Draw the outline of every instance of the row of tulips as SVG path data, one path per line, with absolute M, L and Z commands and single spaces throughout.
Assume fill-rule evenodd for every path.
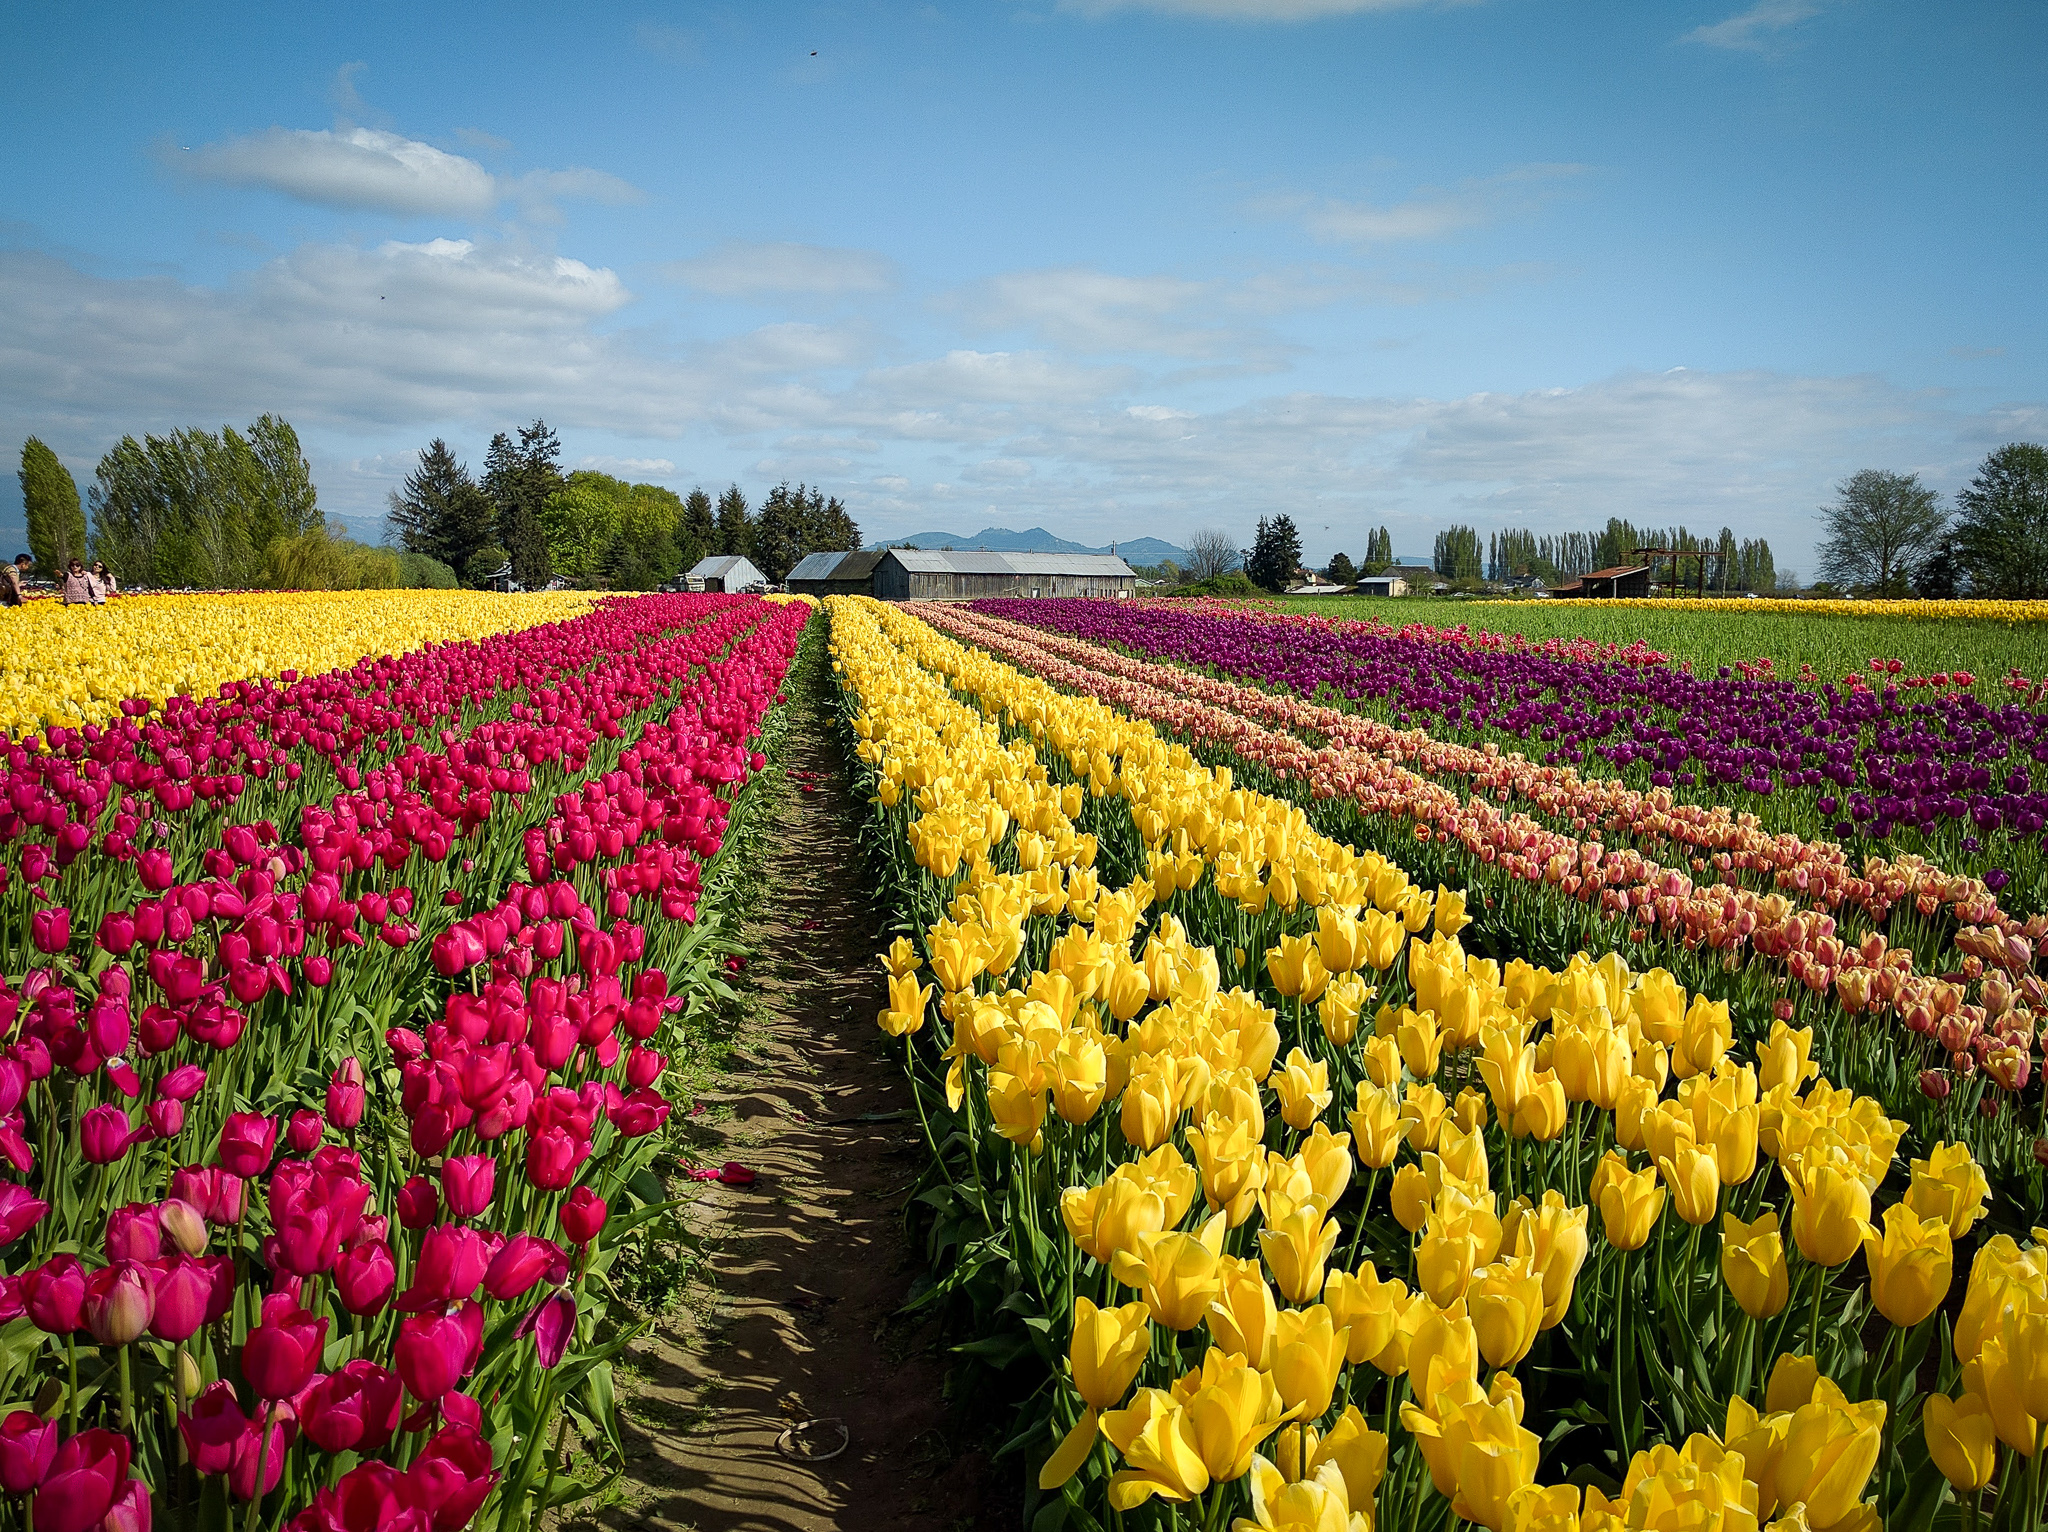
M 493 634 L 570 618 L 589 610 L 599 598 L 580 592 L 549 592 L 506 598 L 489 592 L 411 591 L 273 592 L 199 596 L 132 596 L 92 609 L 66 607 L 57 601 L 33 602 L 12 612 L 6 655 L 0 661 L 0 734 L 15 736 L 52 727 L 71 729 L 125 715 L 140 700 L 211 696 L 232 683 L 287 669 L 316 674 L 352 665 L 361 655 L 401 655 L 429 645 L 473 642 Z
M 2043 981 L 2030 968 L 2044 923 L 1959 928 L 1962 969 L 1944 975 L 1916 971 L 1913 950 L 1871 930 L 1852 940 L 1825 913 L 1800 909 L 1786 893 L 1761 894 L 1739 883 L 1701 883 L 1630 848 L 1611 851 L 1593 833 L 1580 840 L 1478 796 L 1460 797 L 1373 749 L 1304 740 L 1308 725 L 1327 722 L 1309 704 L 1185 672 L 1164 671 L 1114 651 L 948 608 L 931 620 L 1073 690 L 1104 697 L 1191 740 L 1265 767 L 1315 803 L 1344 808 L 1359 829 L 1403 824 L 1455 854 L 1462 880 L 1482 881 L 1523 948 L 1535 926 L 1554 923 L 1559 905 L 1585 909 L 1589 919 L 1568 940 L 1633 941 L 1661 951 L 1702 985 L 1722 986 L 1757 1020 L 1807 1018 L 1822 1023 L 1822 1048 L 1831 1069 L 1910 1117 L 1927 1137 L 1967 1137 L 1976 1153 L 2024 1199 L 2039 1194 L 2042 1088 L 2034 1057 Z M 1956 881 L 1928 878 L 1915 898 L 1957 894 L 1957 914 L 1988 915 Z M 1744 949 L 1772 960 L 1727 974 L 1713 971 Z
M 1728 1008 L 1611 956 L 1550 970 L 1469 955 L 1464 900 L 1314 837 L 1292 807 L 1243 789 L 1091 699 L 1066 697 L 897 613 L 842 599 L 830 603 L 847 720 L 903 873 L 916 937 L 891 949 L 885 1031 L 906 1039 L 914 1072 L 951 1065 L 920 1099 L 947 1126 L 932 1135 L 936 1200 L 978 1223 L 940 1287 L 968 1288 L 975 1264 L 1013 1272 L 992 1317 L 1056 1376 L 1027 1411 L 1042 1525 L 1236 1520 L 1238 1529 L 1477 1525 L 1512 1529 L 1913 1527 L 1992 1514 L 2008 1526 L 2037 1525 L 2048 1406 L 2048 1248 L 1981 1231 L 1986 1181 L 1964 1148 L 1938 1143 L 1906 1173 L 1896 1158 L 1904 1123 L 1815 1075 L 1811 1033 L 1778 1025 L 1752 1058 L 1738 1055 Z M 1215 887 L 1284 845 L 1288 825 L 1317 864 L 1303 897 L 1252 926 Z M 1212 836 L 1177 835 L 1136 780 L 1228 817 Z M 1003 1355 L 987 1334 L 969 1352 Z
M 1760 676 L 1700 676 L 1669 666 L 1598 664 L 1390 637 L 1356 624 L 1305 625 L 1245 614 L 1192 613 L 1179 603 L 1128 603 L 979 601 L 978 610 L 1291 692 L 1373 710 L 1398 727 L 1534 749 L 1542 766 L 1600 762 L 1642 788 L 1684 787 L 1760 815 L 1771 828 L 1887 842 L 1908 832 L 1949 864 L 2002 882 L 2014 868 L 2037 871 L 2048 812 L 2048 713 L 2016 702 L 1988 703 L 1966 689 L 1915 699 L 1895 685 L 1817 688 Z
M 138 864 L 99 858 L 101 919 L 55 941 L 5 996 L 4 1151 L 21 1179 L 3 1190 L 0 1373 L 17 1408 L 0 1426 L 0 1474 L 42 1532 L 133 1532 L 161 1513 L 200 1526 L 459 1529 L 480 1513 L 508 1529 L 592 1486 L 561 1478 L 566 1433 L 617 1448 L 608 1360 L 631 1334 L 608 1319 L 619 1242 L 665 1204 L 652 1164 L 667 1113 L 661 1033 L 708 962 L 695 921 L 736 795 L 763 760 L 753 743 L 794 652 L 808 608 L 711 597 L 622 603 L 560 627 L 552 674 L 531 649 L 472 691 L 489 705 L 445 710 L 438 756 L 406 746 L 411 696 L 380 698 L 389 764 L 361 768 L 325 739 L 288 761 L 334 756 L 356 785 L 299 809 L 297 835 L 230 823 L 197 880 L 150 883 Z M 417 694 L 446 697 L 484 676 L 477 654 L 447 649 Z M 123 904 L 138 875 L 161 892 Z

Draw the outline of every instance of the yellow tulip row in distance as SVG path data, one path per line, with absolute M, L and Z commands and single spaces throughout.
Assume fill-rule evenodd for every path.
M 946 909 L 891 952 L 887 1032 L 914 1038 L 938 993 L 951 1105 L 1022 1157 L 1001 1217 L 1043 1224 L 1062 1252 L 1048 1282 L 1067 1332 L 1071 1422 L 1040 1476 L 1048 1490 L 1101 1476 L 1112 1508 L 1200 1499 L 1245 1480 L 1258 1527 L 1418 1510 L 1423 1481 L 1460 1516 L 1491 1528 L 1663 1526 L 1660 1508 L 1716 1504 L 1715 1525 L 1754 1527 L 1775 1513 L 1814 1528 L 1874 1526 L 1870 1488 L 1890 1413 L 1884 1401 L 1852 1398 L 1799 1349 L 1867 1300 L 1903 1334 L 1925 1326 L 1951 1285 L 1951 1246 L 1981 1214 L 1986 1186 L 1966 1150 L 1945 1144 L 1914 1164 L 1907 1196 L 1873 1222 L 1871 1195 L 1893 1161 L 1902 1128 L 1874 1103 L 1816 1080 L 1809 1034 L 1778 1025 L 1755 1061 L 1736 1061 L 1726 1006 L 1684 992 L 1668 974 L 1580 956 L 1561 972 L 1465 954 L 1462 899 L 1417 891 L 1396 868 L 1313 835 L 1292 808 L 1240 788 L 1101 704 L 1060 694 L 873 602 L 833 599 L 833 654 L 877 796 Z M 1688 1382 L 1714 1415 L 1682 1445 L 1633 1452 L 1616 1493 L 1535 1484 L 1539 1445 L 1516 1372 L 1547 1329 L 1590 1335 L 1648 1280 L 1639 1250 L 1678 1253 L 1677 1317 L 1716 1348 L 1711 1379 Z M 1892 1372 L 1890 1396 L 1909 1400 L 1936 1465 L 1962 1495 L 1988 1482 L 2000 1448 L 2030 1452 L 2048 1415 L 2029 1390 L 2048 1301 L 2048 1255 L 2001 1234 L 1980 1251 L 1952 1346 L 1964 1388 L 1920 1398 Z M 1146 849 L 1149 875 L 1105 891 L 1094 838 L 1076 827 L 1085 800 L 1116 795 Z M 1334 1210 L 1361 1168 L 1373 1209 L 1384 1172 L 1400 1236 L 1354 1223 L 1344 1261 Z M 1192 940 L 1187 927 L 1231 939 L 1275 932 L 1263 959 Z M 1226 964 L 1243 980 L 1260 966 L 1278 1005 L 1222 981 Z M 1399 1275 L 1353 1259 L 1368 1234 Z M 1868 1290 L 1839 1276 L 1860 1251 Z M 1382 1430 L 1359 1408 L 1378 1391 Z
M 558 592 L 512 595 L 467 591 L 402 590 L 122 596 L 100 606 L 69 606 L 43 599 L 0 614 L 0 730 L 15 738 L 53 725 L 75 727 L 116 716 L 124 699 L 211 695 L 227 682 L 297 673 L 308 676 L 348 665 L 367 655 L 401 655 L 433 643 L 471 640 L 581 615 L 600 598 L 592 593 Z

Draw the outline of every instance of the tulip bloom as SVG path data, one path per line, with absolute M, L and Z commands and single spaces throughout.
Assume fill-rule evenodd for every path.
M 1082 1416 L 1040 1472 L 1040 1488 L 1053 1489 L 1066 1482 L 1084 1463 L 1095 1441 L 1099 1417 L 1119 1402 L 1136 1377 L 1149 1351 L 1150 1331 L 1148 1313 L 1142 1302 L 1101 1310 L 1084 1296 L 1076 1297 L 1069 1360 L 1072 1381 L 1085 1406 Z
M 1620 1162 L 1610 1159 L 1603 1162 L 1602 1169 L 1611 1164 L 1617 1167 L 1599 1187 L 1595 1199 L 1602 1218 L 1603 1230 L 1609 1242 L 1620 1250 L 1629 1251 L 1641 1248 L 1647 1241 L 1663 1208 L 1666 1194 L 1652 1167 L 1632 1173 L 1618 1167 Z
M 1227 1225 L 1224 1214 L 1211 1215 L 1198 1233 L 1146 1234 L 1139 1236 L 1137 1252 L 1118 1251 L 1112 1256 L 1111 1271 L 1119 1282 L 1141 1290 L 1153 1320 L 1175 1331 L 1188 1331 L 1203 1320 L 1210 1302 L 1222 1289 L 1219 1257 Z
M 38 1328 L 49 1334 L 63 1336 L 74 1334 L 80 1326 L 86 1290 L 86 1274 L 76 1255 L 60 1254 L 52 1257 L 41 1266 L 24 1272 L 20 1279 L 20 1297 L 27 1315 Z
M 0 1186 L 0 1247 L 9 1244 L 37 1225 L 48 1212 L 48 1204 L 22 1186 L 10 1182 Z
M 275 1293 L 264 1299 L 261 1324 L 249 1332 L 242 1359 L 242 1373 L 259 1397 L 266 1400 L 286 1399 L 302 1390 L 318 1370 L 329 1320 L 313 1317 L 288 1294 Z
M 1801 1164 L 1790 1177 L 1794 1204 L 1791 1225 L 1795 1241 L 1803 1256 L 1816 1264 L 1831 1267 L 1843 1264 L 1859 1249 L 1870 1230 L 1871 1193 L 1857 1169 L 1840 1163 Z
M 483 1341 L 483 1308 L 475 1302 L 462 1302 L 446 1313 L 431 1312 L 415 1315 L 402 1321 L 394 1350 L 395 1366 L 409 1393 L 424 1403 L 441 1399 L 474 1364 Z
M 1943 1393 L 1929 1394 L 1923 1408 L 1923 1431 L 1931 1460 L 1960 1496 L 1973 1494 L 1988 1486 L 1997 1465 L 1997 1438 L 1989 1408 L 1981 1397 L 1968 1392 L 1953 1400 Z
M 31 1521 L 34 1532 L 85 1532 L 102 1521 L 126 1492 L 132 1448 L 127 1436 L 104 1429 L 85 1430 L 63 1442 L 57 1449 L 31 1503 Z
M 444 1161 L 441 1172 L 441 1188 L 450 1216 L 457 1218 L 475 1218 L 489 1209 L 495 1188 L 496 1162 L 489 1154 L 450 1157 Z
M 1283 1309 L 1278 1312 L 1271 1376 L 1283 1409 L 1293 1418 L 1318 1419 L 1328 1411 L 1339 1374 L 1348 1359 L 1348 1333 L 1335 1324 L 1330 1308 L 1320 1303 L 1305 1309 Z M 1210 1368 L 1204 1367 L 1204 1383 L 1208 1386 Z M 1198 1440 L 1202 1421 L 1197 1417 Z
M 559 1273 L 557 1280 L 567 1275 L 567 1257 L 553 1242 L 534 1235 L 522 1233 L 514 1236 L 493 1257 L 482 1279 L 483 1290 L 494 1300 L 507 1301 L 522 1295 L 551 1272 Z
M 220 1165 L 227 1173 L 239 1177 L 259 1175 L 268 1168 L 275 1149 L 279 1128 L 276 1120 L 257 1113 L 232 1113 L 223 1128 L 220 1147 Z
M 1759 1319 L 1775 1317 L 1784 1307 L 1789 1297 L 1789 1276 L 1777 1211 L 1766 1208 L 1754 1222 L 1745 1223 L 1730 1213 L 1723 1216 L 1721 1275 L 1744 1313 Z
M 316 1380 L 299 1405 L 299 1421 L 308 1439 L 326 1453 L 353 1451 L 368 1455 L 382 1449 L 398 1426 L 404 1396 L 399 1376 L 367 1360 L 359 1358 Z
M 1850 1402 L 1828 1378 L 1817 1379 L 1812 1400 L 1795 1410 L 1775 1459 L 1773 1481 L 1781 1505 L 1804 1502 L 1810 1525 L 1830 1528 L 1848 1516 L 1862 1501 L 1864 1489 L 1877 1462 L 1886 1409 L 1880 1401 Z
M 575 1245 L 584 1246 L 594 1240 L 605 1224 L 608 1210 L 605 1201 L 597 1196 L 587 1187 L 576 1187 L 564 1202 L 559 1215 L 564 1233 Z
M 27 1494 L 37 1488 L 50 1470 L 58 1445 L 58 1424 L 29 1410 L 16 1410 L 0 1422 L 0 1489 L 11 1495 Z
M 1108 1489 L 1109 1504 L 1116 1512 L 1127 1512 L 1155 1496 L 1171 1502 L 1188 1502 L 1208 1489 L 1211 1480 L 1187 1413 L 1164 1390 L 1140 1389 L 1129 1407 L 1104 1414 L 1100 1430 L 1121 1455 L 1124 1466 L 1112 1476 Z
M 325 1099 L 326 1118 L 333 1126 L 344 1131 L 357 1127 L 365 1115 L 367 1100 L 365 1077 L 361 1064 L 353 1055 L 344 1059 L 331 1077 Z
M 154 1267 L 154 1304 L 148 1324 L 149 1333 L 164 1341 L 181 1342 L 196 1334 L 203 1325 L 225 1313 L 233 1291 L 233 1270 L 231 1258 L 197 1259 L 180 1254 L 158 1261 Z
M 370 1239 L 344 1252 L 334 1269 L 335 1290 L 344 1308 L 351 1314 L 365 1317 L 377 1314 L 388 1304 L 395 1290 L 396 1268 L 391 1249 L 383 1239 Z
M 127 1114 L 120 1106 L 103 1104 L 87 1110 L 80 1124 L 80 1139 L 82 1152 L 87 1162 L 96 1165 L 112 1164 L 124 1156 L 136 1137 Z
M 1543 1282 L 1526 1261 L 1510 1260 L 1478 1270 L 1466 1293 L 1467 1305 L 1482 1356 L 1491 1368 L 1512 1367 L 1529 1354 L 1546 1313 Z
M 1871 1295 L 1875 1307 L 1896 1326 L 1908 1329 L 1932 1313 L 1947 1295 L 1953 1276 L 1953 1254 L 1948 1222 L 1940 1216 L 1923 1219 L 1902 1203 L 1886 1209 L 1881 1232 L 1873 1226 L 1862 1240 L 1868 1267 Z
M 500 1477 L 492 1468 L 491 1447 L 475 1429 L 462 1426 L 448 1426 L 431 1438 L 408 1472 L 420 1504 L 427 1509 L 436 1532 L 457 1532 L 473 1518 Z

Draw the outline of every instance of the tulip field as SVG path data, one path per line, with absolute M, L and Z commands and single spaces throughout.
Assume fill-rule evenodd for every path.
M 1076 1529 L 1709 1529 L 2038 1528 L 2048 1479 L 2048 1235 L 2041 1212 L 2048 1141 L 2040 1068 L 2048 716 L 2039 688 L 1873 667 L 1867 679 L 1690 674 L 1642 646 L 1567 635 L 1528 641 L 1176 603 L 1035 600 L 896 606 L 839 596 L 825 602 L 843 727 L 903 935 L 882 955 L 889 995 L 878 1021 L 912 1074 L 928 1165 L 913 1199 L 932 1269 L 919 1304 L 963 1316 L 958 1351 L 1015 1410 L 999 1460 L 1023 1480 L 1034 1532 Z
M 631 1337 L 612 1279 L 621 1244 L 669 1204 L 653 1163 L 671 1107 L 662 1090 L 680 1014 L 706 986 L 708 905 L 730 893 L 720 852 L 754 775 L 810 606 L 720 595 L 624 598 L 401 593 L 125 599 L 104 609 L 25 608 L 1 638 L 8 731 L 0 746 L 0 1158 L 0 1516 L 39 1532 L 146 1532 L 153 1524 L 310 1532 L 524 1527 L 597 1489 L 620 1463 L 611 1363 Z

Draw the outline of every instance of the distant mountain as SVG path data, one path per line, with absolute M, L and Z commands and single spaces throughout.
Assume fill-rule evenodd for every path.
M 908 544 L 923 549 L 986 550 L 1008 552 L 1116 553 L 1132 564 L 1154 565 L 1167 558 L 1185 566 L 1190 557 L 1186 549 L 1156 538 L 1144 537 L 1108 546 L 1093 547 L 1057 537 L 1045 529 L 1036 527 L 1021 531 L 1002 528 L 986 528 L 972 536 L 934 531 L 870 543 L 872 549 Z

